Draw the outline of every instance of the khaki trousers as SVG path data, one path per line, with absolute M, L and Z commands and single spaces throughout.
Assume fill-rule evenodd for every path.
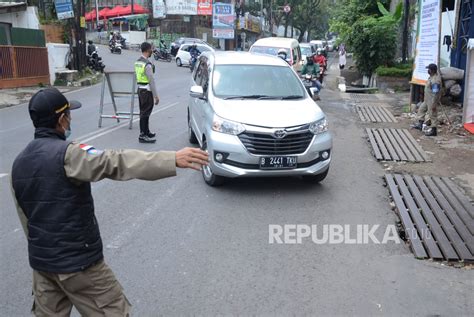
M 59 274 L 33 271 L 33 285 L 34 303 L 32 309 L 32 313 L 36 316 L 70 316 L 73 305 L 82 316 L 129 316 L 131 306 L 114 274 L 103 260 L 84 271 L 68 274 Z
M 427 104 L 426 100 L 420 106 L 416 117 L 417 121 L 422 121 L 429 126 L 433 127 L 437 127 L 438 123 L 438 119 L 437 104 L 435 102 Z

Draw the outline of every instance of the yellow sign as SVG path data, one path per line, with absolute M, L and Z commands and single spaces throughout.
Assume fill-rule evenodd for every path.
M 84 16 L 81 16 L 80 19 L 80 27 L 82 28 L 86 28 L 86 21 Z

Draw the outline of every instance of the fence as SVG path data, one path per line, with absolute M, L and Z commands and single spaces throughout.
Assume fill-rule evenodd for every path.
M 43 47 L 8 46 L 7 46 L 0 46 L 0 88 L 9 88 L 25 86 L 31 86 L 41 84 L 48 84 L 50 79 L 49 78 L 48 55 L 47 48 Z

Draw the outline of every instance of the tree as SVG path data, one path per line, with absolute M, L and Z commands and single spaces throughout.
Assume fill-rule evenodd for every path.
M 379 10 L 382 16 L 377 17 L 373 16 L 364 16 L 359 18 L 354 24 L 351 33 L 349 34 L 347 43 L 353 50 L 357 68 L 364 75 L 371 77 L 377 67 L 383 65 L 388 66 L 394 59 L 397 46 L 397 30 L 401 17 L 402 7 L 401 2 L 397 7 L 396 11 L 392 14 L 386 10 L 383 5 L 379 2 Z
M 308 38 L 311 38 L 311 33 L 313 32 L 319 35 L 324 35 L 328 30 L 328 23 L 327 14 L 324 14 L 324 7 L 321 0 L 303 0 L 293 9 L 292 13 L 293 17 L 292 21 L 293 21 L 292 25 L 300 31 L 299 40 L 300 42 L 304 40 L 304 36 L 307 31 L 308 33 Z

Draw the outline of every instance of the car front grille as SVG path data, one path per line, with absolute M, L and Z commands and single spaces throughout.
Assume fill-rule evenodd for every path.
M 245 132 L 239 135 L 239 139 L 250 153 L 258 155 L 289 155 L 300 154 L 305 152 L 311 142 L 314 135 L 309 130 L 287 135 L 283 138 L 279 139 L 270 134 L 257 133 L 249 132 Z

